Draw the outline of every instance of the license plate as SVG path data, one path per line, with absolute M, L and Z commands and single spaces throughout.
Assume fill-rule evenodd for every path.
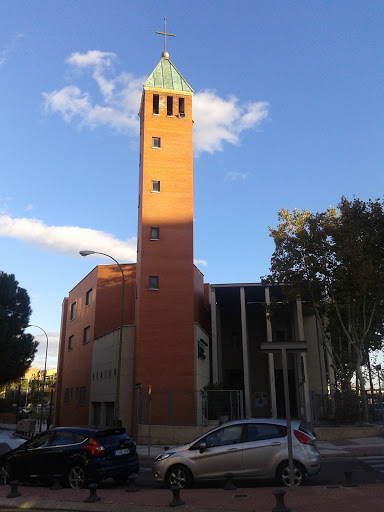
M 114 453 L 116 456 L 128 454 L 130 453 L 130 449 L 126 448 L 127 449 L 120 449 L 115 451 Z

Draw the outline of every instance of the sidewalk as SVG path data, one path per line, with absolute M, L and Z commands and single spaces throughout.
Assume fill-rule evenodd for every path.
M 168 489 L 140 489 L 136 492 L 126 492 L 122 489 L 110 488 L 97 489 L 97 496 L 101 499 L 95 503 L 83 503 L 90 494 L 88 490 L 79 490 L 65 489 L 54 491 L 48 488 L 27 486 L 19 487 L 20 497 L 14 498 L 6 498 L 10 490 L 8 486 L 0 486 L 0 510 L 8 510 L 12 507 L 42 511 L 117 512 L 161 512 L 167 510 L 173 500 L 172 492 Z M 384 503 L 383 484 L 367 484 L 362 486 L 348 487 L 302 486 L 293 490 L 285 489 L 284 503 L 293 512 L 345 512 L 369 510 L 369 512 L 382 512 Z M 179 498 L 186 502 L 181 510 L 200 512 L 222 511 L 231 512 L 270 512 L 277 504 L 274 494 L 275 487 L 257 487 L 255 488 L 239 488 L 235 490 L 227 491 L 221 488 L 202 488 L 182 490 Z

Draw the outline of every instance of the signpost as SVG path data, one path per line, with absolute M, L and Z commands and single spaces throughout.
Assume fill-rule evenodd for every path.
M 275 352 L 281 352 L 282 358 L 284 388 L 285 408 L 287 427 L 288 453 L 290 477 L 290 489 L 294 490 L 294 469 L 293 458 L 292 441 L 291 418 L 289 388 L 288 376 L 287 357 L 287 352 L 290 353 L 297 352 L 301 353 L 307 350 L 307 342 L 269 342 L 261 344 L 261 351 L 272 353 Z

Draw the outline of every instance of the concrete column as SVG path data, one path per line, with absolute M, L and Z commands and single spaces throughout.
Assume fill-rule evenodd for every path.
M 244 287 L 240 287 L 240 293 L 241 315 L 242 337 L 243 361 L 244 383 L 245 412 L 245 417 L 250 418 L 251 416 L 251 406 L 250 389 L 249 366 L 248 343 L 248 338 L 246 317 L 246 313 L 245 292 Z
M 305 419 L 307 422 L 311 422 L 311 413 L 310 396 L 308 378 L 307 353 L 303 351 L 302 355 L 303 359 L 304 375 L 304 390 L 305 412 Z M 305 341 L 304 336 L 304 327 L 302 309 L 302 304 L 301 299 L 297 299 L 296 302 L 297 320 L 299 341 Z
M 214 288 L 210 287 L 210 292 L 211 314 L 211 331 L 212 363 L 212 383 L 219 383 L 218 350 L 217 325 L 217 317 L 216 296 Z
M 274 361 L 274 357 L 273 353 L 268 353 L 268 361 L 269 373 L 270 389 L 271 413 L 273 418 L 277 418 L 276 390 L 275 381 Z M 272 326 L 269 312 L 267 312 L 266 315 L 267 342 L 272 342 Z M 268 306 L 270 305 L 270 291 L 269 287 L 265 287 L 265 301 Z

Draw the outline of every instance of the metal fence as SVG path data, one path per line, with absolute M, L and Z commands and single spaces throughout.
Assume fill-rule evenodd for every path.
M 162 392 L 153 392 L 149 393 L 138 389 L 136 397 L 136 415 L 138 424 L 187 425 L 206 426 L 212 423 L 221 423 L 231 420 L 239 419 L 244 417 L 243 392 L 239 390 L 202 390 L 191 392 L 176 391 Z

